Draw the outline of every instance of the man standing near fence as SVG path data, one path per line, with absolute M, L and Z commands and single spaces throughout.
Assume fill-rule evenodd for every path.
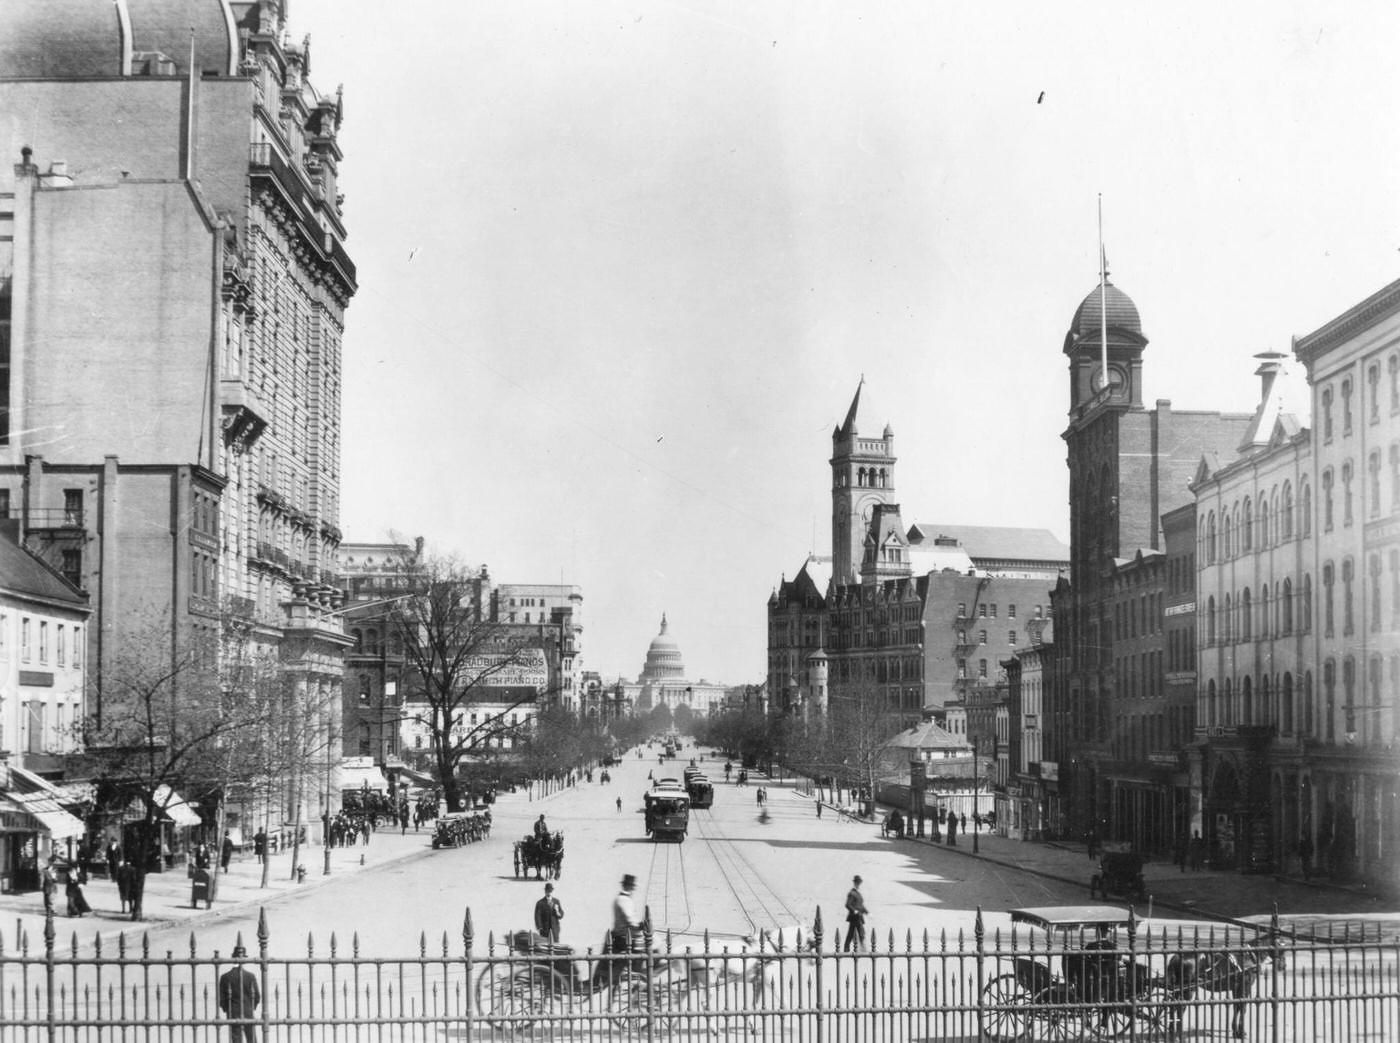
M 534 915 L 537 932 L 553 943 L 558 943 L 560 939 L 560 926 L 564 914 L 559 900 L 553 896 L 554 887 L 553 883 L 545 883 L 544 888 L 544 896 L 536 903 Z
M 218 1005 L 230 1022 L 230 1043 L 258 1043 L 254 1020 L 261 996 L 256 976 L 239 964 L 235 964 L 218 979 Z M 236 944 L 232 952 L 232 959 L 240 961 L 246 959 L 247 953 L 243 944 Z
M 844 951 L 859 950 L 864 949 L 865 933 L 865 921 L 867 910 L 859 888 L 863 881 L 857 874 L 853 879 L 853 885 L 846 896 L 845 905 L 847 913 L 847 934 L 844 945 Z

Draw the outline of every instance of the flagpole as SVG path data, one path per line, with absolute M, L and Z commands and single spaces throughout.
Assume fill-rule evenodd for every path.
M 1108 367 L 1106 306 L 1106 258 L 1103 241 L 1102 196 L 1099 192 L 1098 201 L 1098 223 L 1100 258 L 1100 292 L 1101 314 L 1100 334 L 1101 344 L 1101 370 L 1103 386 L 1106 390 L 1111 389 Z

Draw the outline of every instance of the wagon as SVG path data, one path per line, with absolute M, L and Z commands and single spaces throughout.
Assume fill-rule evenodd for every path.
M 1146 900 L 1145 882 L 1142 871 L 1145 860 L 1140 854 L 1127 852 L 1123 853 L 1105 853 L 1101 858 L 1099 871 L 1091 876 L 1089 886 L 1091 899 L 1097 895 L 1105 900 L 1112 895 L 1132 898 L 1138 901 Z

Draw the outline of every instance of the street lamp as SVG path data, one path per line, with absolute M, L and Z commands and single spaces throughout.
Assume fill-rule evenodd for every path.
M 974 736 L 972 743 L 973 763 L 973 794 L 974 816 L 974 830 L 972 851 L 975 855 L 980 853 L 979 843 L 980 825 L 980 806 L 978 798 L 978 753 L 976 739 Z

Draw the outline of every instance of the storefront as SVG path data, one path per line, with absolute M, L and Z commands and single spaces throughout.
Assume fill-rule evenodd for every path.
M 85 831 L 84 823 L 61 806 L 63 794 L 46 780 L 16 767 L 10 767 L 0 772 L 0 892 L 9 893 L 38 889 L 40 865 L 51 855 L 68 856 Z

